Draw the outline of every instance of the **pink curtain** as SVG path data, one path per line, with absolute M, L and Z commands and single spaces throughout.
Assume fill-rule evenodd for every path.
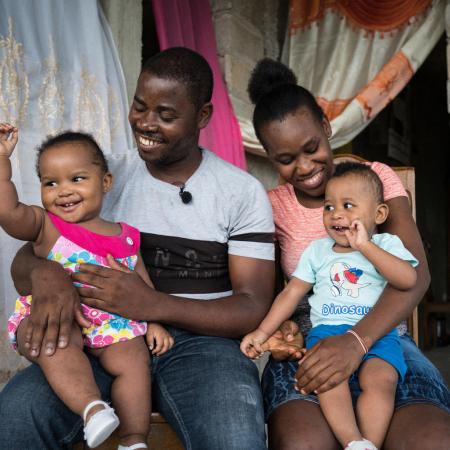
M 212 99 L 214 110 L 212 119 L 207 127 L 200 133 L 200 145 L 214 151 L 217 155 L 239 167 L 245 169 L 246 164 L 240 128 L 236 118 L 221 74 L 217 56 L 217 52 L 209 2 L 208 0 L 153 0 L 152 2 L 158 38 L 161 50 L 178 46 L 187 47 L 196 51 L 206 58 L 212 68 L 214 76 L 214 89 Z

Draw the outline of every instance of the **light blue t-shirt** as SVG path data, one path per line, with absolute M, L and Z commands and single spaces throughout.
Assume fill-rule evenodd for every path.
M 346 253 L 338 253 L 333 250 L 334 240 L 328 237 L 312 242 L 304 251 L 292 276 L 314 285 L 312 294 L 308 300 L 311 306 L 311 321 L 313 326 L 345 324 L 354 325 L 365 315 L 366 315 L 377 301 L 387 283 L 370 262 L 358 251 Z M 418 266 L 418 261 L 404 246 L 399 237 L 386 233 L 373 235 L 371 240 L 378 246 L 388 252 L 408 262 L 414 267 Z

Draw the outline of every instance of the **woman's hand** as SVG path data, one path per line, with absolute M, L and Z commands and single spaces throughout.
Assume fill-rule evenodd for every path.
M 31 271 L 32 293 L 31 313 L 25 333 L 25 347 L 29 349 L 30 356 L 37 357 L 43 348 L 46 355 L 52 356 L 57 348 L 63 348 L 68 345 L 74 319 L 81 326 L 88 327 L 92 324 L 82 315 L 80 300 L 70 278 L 59 263 L 43 261 Z
M 86 264 L 79 265 L 79 271 L 72 274 L 72 280 L 92 287 L 81 287 L 77 288 L 79 294 L 86 305 L 125 317 L 130 319 L 139 320 L 146 320 L 142 316 L 142 312 L 143 298 L 148 299 L 150 292 L 156 292 L 147 285 L 137 273 L 128 269 L 116 262 L 110 255 L 107 260 L 111 268 L 96 265 Z
M 305 395 L 314 392 L 319 394 L 328 391 L 350 377 L 355 370 L 360 366 L 363 355 L 363 352 L 360 344 L 350 333 L 345 333 L 341 335 L 329 337 L 320 341 L 316 345 L 306 352 L 303 358 L 299 363 L 299 368 L 296 374 L 296 388 Z
M 303 354 L 302 350 L 303 346 L 303 338 L 296 323 L 289 320 L 283 323 L 278 331 L 275 332 L 262 346 L 262 351 L 270 351 L 274 360 L 279 360 L 292 359 L 297 360 L 302 358 Z

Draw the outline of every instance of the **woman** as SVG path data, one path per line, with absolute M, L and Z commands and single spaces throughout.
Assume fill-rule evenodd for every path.
M 324 392 L 350 376 L 360 364 L 363 353 L 359 338 L 368 347 L 407 318 L 428 289 L 430 277 L 421 239 L 411 214 L 408 199 L 399 179 L 391 169 L 380 163 L 372 163 L 371 167 L 381 178 L 390 212 L 389 218 L 378 230 L 398 235 L 408 249 L 419 261 L 416 287 L 407 291 L 400 291 L 388 286 L 371 312 L 352 329 L 359 339 L 348 333 L 326 339 L 309 351 L 300 365 L 291 358 L 300 355 L 282 343 L 275 355 L 279 358 L 290 356 L 291 360 L 269 361 L 263 377 L 263 383 L 269 431 L 269 447 L 275 449 L 336 449 L 340 448 L 321 412 L 314 392 Z M 269 193 L 273 209 L 282 270 L 285 277 L 289 278 L 302 252 L 311 241 L 326 236 L 322 223 L 322 207 L 326 183 L 334 169 L 332 152 L 328 141 L 331 136 L 331 127 L 326 117 L 310 92 L 298 85 L 295 75 L 285 65 L 266 59 L 256 65 L 249 83 L 249 95 L 255 105 L 253 122 L 256 134 L 277 171 L 288 182 Z M 402 347 L 408 368 L 405 380 L 397 386 L 396 408 L 384 445 L 385 450 L 418 449 L 450 449 L 450 393 L 436 368 L 422 355 L 408 335 L 400 328 Z M 303 333 L 307 332 L 307 302 L 303 301 L 298 314 L 298 322 Z M 293 322 L 287 322 L 282 329 L 284 339 L 289 342 L 299 329 Z M 354 384 L 350 386 L 354 396 L 358 395 L 358 386 Z

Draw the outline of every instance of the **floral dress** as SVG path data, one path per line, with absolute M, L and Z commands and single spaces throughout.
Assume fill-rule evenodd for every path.
M 108 265 L 106 257 L 109 253 L 119 262 L 131 270 L 135 268 L 140 242 L 140 234 L 137 229 L 121 222 L 121 235 L 113 236 L 99 235 L 76 224 L 68 223 L 48 212 L 47 214 L 58 231 L 61 234 L 48 254 L 47 259 L 59 262 L 69 273 L 76 272 L 77 265 L 86 263 L 104 266 Z M 82 304 L 82 310 L 85 317 L 91 322 L 91 326 L 82 330 L 85 345 L 92 348 L 104 347 L 117 342 L 129 340 L 145 334 L 147 329 L 146 322 L 135 321 Z M 19 297 L 16 301 L 15 310 L 8 321 L 8 332 L 13 349 L 17 349 L 17 330 L 19 325 L 24 318 L 30 315 L 32 295 Z M 73 284 L 81 286 L 78 282 Z

